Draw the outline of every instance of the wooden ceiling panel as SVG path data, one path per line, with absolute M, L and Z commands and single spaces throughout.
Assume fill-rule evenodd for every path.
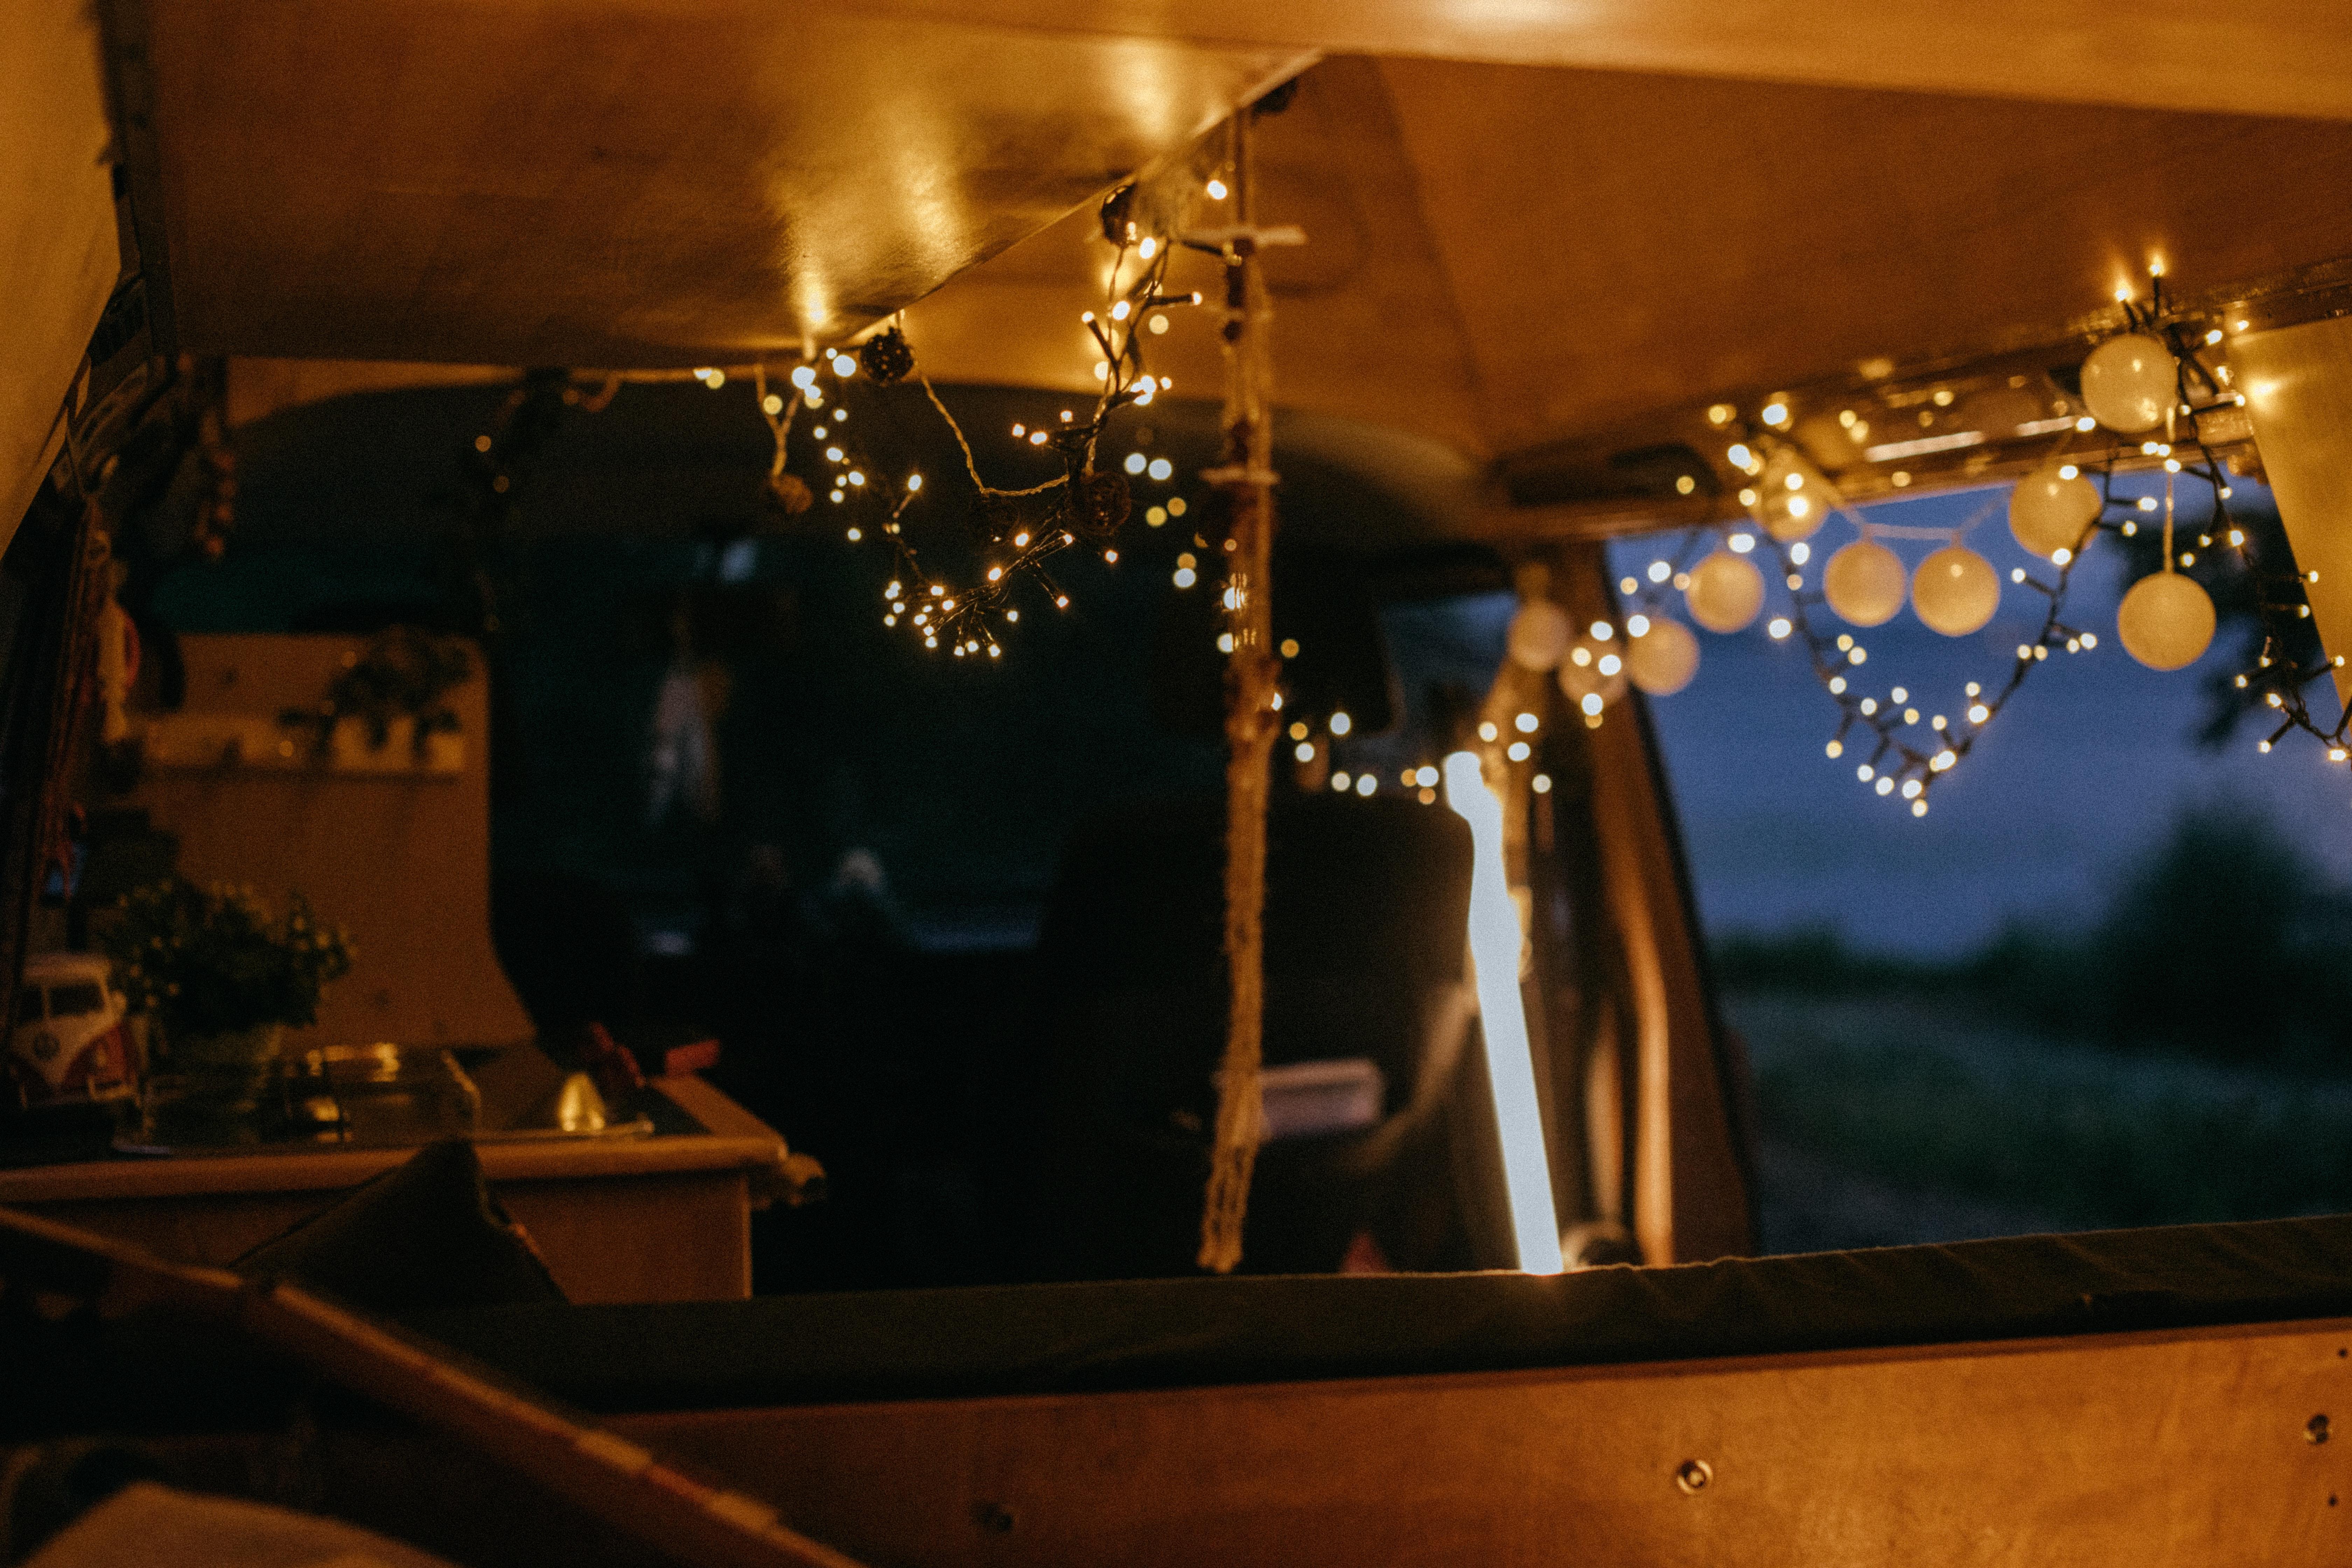
M 1513 67 L 1389 60 L 1381 66 L 1419 175 L 1424 230 L 1435 239 L 1486 388 L 1492 449 L 1506 450 L 1603 427 L 1633 412 L 1843 374 L 1882 356 L 1902 363 L 2052 340 L 2159 257 L 2185 292 L 2231 285 L 2352 253 L 2352 125 Z
M 1289 109 L 1257 122 L 1261 221 L 1302 227 L 1307 246 L 1267 252 L 1278 398 L 1284 406 L 1413 435 L 1477 457 L 1490 454 L 1486 413 L 1475 383 L 1474 361 L 1435 244 L 1423 225 L 1423 194 L 1375 62 L 1339 58 L 1307 71 Z M 1094 353 L 1078 314 L 1101 305 L 1100 289 L 1109 257 L 1091 211 L 1079 213 L 967 274 L 909 312 L 907 330 L 929 372 L 945 379 L 1055 387 L 1089 394 Z M 1166 337 L 1146 340 L 1154 371 L 1173 376 L 1178 395 L 1216 395 L 1223 363 L 1212 310 L 1188 320 L 1181 311 Z M 1222 294 L 1214 260 L 1186 255 L 1171 269 L 1170 288 Z M 1201 223 L 1223 222 L 1215 207 L 1203 208 Z
M 173 285 L 184 345 L 196 350 L 303 357 L 677 367 L 838 340 L 1056 218 L 1125 174 L 1182 144 L 1302 62 L 1297 50 L 1019 34 L 941 22 L 911 28 L 825 8 L 713 0 L 627 5 L 583 0 L 490 5 L 477 0 L 151 0 L 152 61 Z
M 2352 6 L 2332 0 L 1969 0 L 1962 5 L 1890 4 L 1885 0 L 877 0 L 863 8 L 906 18 L 992 23 L 1041 30 L 1311 47 L 1328 52 L 1680 74 L 2185 110 L 2352 119 Z

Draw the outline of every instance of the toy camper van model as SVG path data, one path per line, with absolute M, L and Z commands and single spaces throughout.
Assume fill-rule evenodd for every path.
M 1763 1256 L 1759 1087 L 1718 1006 L 1653 709 L 1748 652 L 1803 683 L 1825 721 L 1806 759 L 1898 830 L 1938 831 L 2015 710 L 2085 653 L 2213 683 L 2316 771 L 2352 756 L 2352 5 L 2285 0 L 1662 5 L 1096 0 L 5 0 L 0 62 L 0 956 L 81 941 L 99 900 L 148 886 L 251 885 L 299 953 L 349 928 L 350 973 L 239 1020 L 299 1142 L 226 1104 L 236 1139 L 0 1151 L 0 1554 L 63 1564 L 278 1533 L 271 1559 L 597 1565 L 1411 1564 L 2343 1563 L 2352 1556 L 2352 1216 L 2315 1215 Z M 86 959 L 0 963 L 13 1080 L 25 1100 L 126 1093 L 116 1000 Z M 1888 672 L 1896 633 L 1985 662 L 1916 699 Z M 441 1085 L 459 1136 L 333 1096 Z M 1976 489 L 1971 512 L 1908 530 L 1870 508 Z M 1759 862 L 1814 857 L 1811 825 L 1746 839 Z M 2125 597 L 2091 625 L 2076 595 L 2103 574 Z
M 101 955 L 55 951 L 28 956 L 17 996 L 7 1058 L 10 1079 L 21 1104 L 27 1109 L 65 1103 L 124 1100 L 136 1093 L 137 1077 L 124 1026 L 125 1002 L 110 984 L 110 963 Z

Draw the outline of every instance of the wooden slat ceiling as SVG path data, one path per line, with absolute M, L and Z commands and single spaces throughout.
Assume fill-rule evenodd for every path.
M 832 341 L 916 299 L 1199 133 L 1304 61 L 1296 47 L 1225 47 L 876 19 L 849 7 L 724 0 L 562 0 L 524 5 L 466 0 L 152 0 L 147 9 L 172 277 L 183 343 L 192 350 L 343 359 L 683 365 Z
M 173 285 L 186 347 L 249 355 L 630 368 L 739 363 L 845 340 L 901 306 L 925 368 L 941 379 L 1091 391 L 1080 310 L 1098 302 L 1104 260 L 1090 199 L 1130 171 L 1178 149 L 1318 46 L 1381 50 L 1315 65 L 1288 112 L 1262 122 L 1263 216 L 1304 226 L 1311 243 L 1273 258 L 1281 400 L 1301 413 L 1407 436 L 1475 463 L 1578 438 L 1673 439 L 1695 405 L 1895 365 L 2055 341 L 2158 256 L 2191 295 L 2352 255 L 2352 6 L 2266 0 L 2230 6 L 1972 4 L 1958 19 L 1850 0 L 1597 0 L 1576 7 L 1411 0 L 1241 5 L 1227 0 L 908 0 L 792 8 L 736 0 L 148 0 Z M 1190 323 L 1152 343 L 1182 394 L 1215 394 L 1214 336 Z M 1209 285 L 1205 258 L 1177 281 Z
M 1336 58 L 1307 72 L 1292 110 L 1261 125 L 1265 217 L 1305 226 L 1308 247 L 1274 254 L 1278 378 L 1285 405 L 1412 432 L 1485 458 L 1624 425 L 1645 415 L 1846 374 L 1873 359 L 1905 363 L 2053 340 L 2161 258 L 2174 287 L 2192 294 L 2352 253 L 2352 124 L 1459 62 Z M 909 331 L 939 374 L 1085 389 L 1091 363 L 1076 315 L 1096 299 L 1101 247 L 1081 213 L 961 279 L 909 314 Z M 1181 391 L 1216 386 L 1212 337 L 1189 331 L 1160 344 Z
M 1666 73 L 2132 106 L 2352 119 L 2352 7 L 2335 0 L 1973 0 L 1938 5 L 1870 0 L 888 0 L 879 8 L 904 19 L 953 20 L 1069 34 L 1183 38 L 1381 56 Z

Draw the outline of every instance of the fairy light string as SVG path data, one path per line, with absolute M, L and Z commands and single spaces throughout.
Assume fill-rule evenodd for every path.
M 2161 572 L 2188 571 L 2204 552 L 2250 575 L 2261 639 L 2256 665 L 2234 677 L 2234 686 L 2275 713 L 2278 724 L 2259 744 L 2264 752 L 2298 730 L 2323 742 L 2333 763 L 2352 763 L 2352 710 L 2343 710 L 2331 724 L 2315 715 L 2306 693 L 2312 684 L 2345 667 L 2342 655 L 2306 663 L 2296 649 L 2308 643 L 2309 605 L 2302 591 L 2317 574 L 2264 570 L 2252 533 L 2229 509 L 2232 494 L 2223 466 L 2206 445 L 2200 421 L 2223 408 L 2243 405 L 2226 368 L 2205 364 L 2203 352 L 2220 342 L 2220 331 L 2167 306 L 2159 269 L 2145 303 L 2120 296 L 2127 330 L 2159 337 L 2173 354 L 2177 383 L 2163 439 L 2137 441 L 2109 433 L 2104 451 L 2058 470 L 2064 479 L 2095 468 L 2101 505 L 2072 548 L 2053 552 L 2051 576 L 2016 567 L 2010 582 L 2042 596 L 2040 618 L 1995 683 L 1968 682 L 1958 713 L 1927 716 L 1906 688 L 1866 692 L 1857 679 L 1869 650 L 1853 631 L 1835 628 L 1826 593 L 1804 575 L 1814 546 L 1742 523 L 1685 531 L 1676 548 L 1620 584 L 1629 632 L 1643 616 L 1666 614 L 1665 591 L 1688 588 L 1687 564 L 1717 540 L 1742 554 L 1763 543 L 1776 559 L 1788 598 L 1787 611 L 1769 619 L 1767 635 L 1802 641 L 1813 676 L 1838 707 L 1839 722 L 1824 751 L 1833 760 L 1854 754 L 1857 780 L 1925 816 L 1933 786 L 1960 764 L 2037 667 L 2055 649 L 2073 655 L 2097 647 L 2097 635 L 2069 623 L 2064 608 L 2075 569 L 2099 533 L 2135 539 L 2147 512 L 2162 510 Z M 1736 468 L 1758 475 L 1791 445 L 1773 430 L 1729 421 Z M 2192 550 L 2180 549 L 2177 483 L 2184 477 L 2203 481 L 2212 507 Z M 1954 528 L 1909 528 L 1863 519 L 1850 510 L 1831 486 L 1831 508 L 1865 537 L 1960 537 L 1986 514 Z M 2162 496 L 2117 496 L 2117 473 L 2161 465 Z M 2049 461 L 2095 426 L 2086 416 L 2061 438 Z

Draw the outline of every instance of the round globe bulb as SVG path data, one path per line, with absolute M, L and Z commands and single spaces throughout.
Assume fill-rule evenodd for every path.
M 1580 711 L 1591 712 L 1583 705 L 1587 696 L 1598 696 L 1604 706 L 1617 701 L 1624 694 L 1628 675 L 1623 662 L 1624 649 L 1614 642 L 1601 644 L 1586 641 L 1578 643 L 1559 665 L 1558 679 L 1561 690 Z
M 1907 575 L 1900 559 L 1893 551 L 1866 537 L 1848 543 L 1832 555 L 1823 571 L 1823 592 L 1830 607 L 1848 623 L 1861 626 L 1875 626 L 1891 619 L 1903 606 Z
M 2018 483 L 2010 499 L 2009 518 L 2011 532 L 2023 549 L 2047 559 L 2061 550 L 2074 551 L 2081 542 L 2085 531 L 2104 508 L 2098 489 L 2083 477 L 2063 478 L 2056 467 L 2042 468 Z
M 2120 434 L 2139 434 L 2159 426 L 2178 398 L 2177 364 L 2168 346 L 2155 337 L 2131 332 L 2107 341 L 2092 353 L 2082 365 L 2081 384 L 2084 401 L 2094 419 Z
M 1738 632 L 1750 624 L 1761 609 L 1765 590 L 1762 575 L 1751 561 L 1720 548 L 1704 558 L 1692 571 L 1685 599 L 1692 618 L 1710 631 L 1724 634 Z
M 2179 669 L 2197 660 L 2210 644 L 2217 622 L 2212 601 L 2202 587 L 2188 576 L 2160 571 L 2140 580 L 2126 594 L 2118 611 L 2117 632 L 2126 650 L 2141 664 L 2162 672 Z
M 1832 500 L 1827 482 L 1818 471 L 1790 450 L 1784 448 L 1775 453 L 1752 488 L 1758 499 L 1749 510 L 1757 523 L 1780 542 L 1792 542 L 1811 537 L 1827 521 Z
M 1561 660 L 1573 637 L 1573 626 L 1566 611 L 1549 600 L 1532 599 L 1522 602 L 1508 627 L 1507 644 L 1509 658 L 1525 668 L 1538 672 L 1548 670 Z
M 1679 621 L 1661 616 L 1653 618 L 1647 631 L 1628 642 L 1625 657 L 1627 673 L 1634 686 L 1652 696 L 1670 695 L 1685 688 L 1695 677 L 1701 656 L 1696 637 Z
M 1932 629 L 1948 637 L 1964 637 L 1983 628 L 1997 610 L 2000 595 L 1999 577 L 1991 564 L 1979 554 L 1956 543 L 1936 551 L 1922 560 L 1914 575 L 1911 591 L 1914 607 L 1921 621 Z

